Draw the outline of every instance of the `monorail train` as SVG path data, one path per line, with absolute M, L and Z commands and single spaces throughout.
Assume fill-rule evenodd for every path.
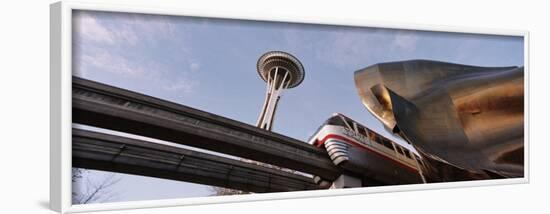
M 381 135 L 345 116 L 339 113 L 336 113 L 324 123 L 310 139 L 308 143 L 318 147 L 324 147 L 327 151 L 334 164 L 344 169 L 346 174 L 350 174 L 362 178 L 363 186 L 391 185 L 398 184 L 426 183 L 422 173 L 423 165 L 423 161 L 411 145 L 401 145 L 396 142 L 392 141 Z

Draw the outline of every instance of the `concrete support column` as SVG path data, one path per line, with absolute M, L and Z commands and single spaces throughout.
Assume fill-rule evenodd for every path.
M 344 174 L 342 174 L 334 181 L 330 187 L 330 189 L 350 188 L 358 187 L 362 187 L 362 183 L 360 178 L 359 178 Z

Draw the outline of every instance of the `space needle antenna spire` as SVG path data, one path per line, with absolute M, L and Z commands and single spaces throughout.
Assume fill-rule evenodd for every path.
M 269 51 L 260 57 L 257 63 L 257 70 L 259 75 L 266 83 L 265 100 L 257 122 L 257 127 L 270 131 L 272 130 L 274 118 L 278 103 L 283 92 L 287 89 L 296 87 L 303 81 L 305 74 L 304 68 L 300 61 L 295 57 L 288 53 L 280 51 Z

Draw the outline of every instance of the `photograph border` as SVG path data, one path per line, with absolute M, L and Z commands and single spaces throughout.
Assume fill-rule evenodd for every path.
M 513 30 L 429 25 L 348 19 L 341 19 L 301 16 L 278 16 L 250 11 L 246 13 L 233 13 L 229 11 L 211 10 L 191 10 L 187 8 L 169 7 L 154 7 L 147 5 L 114 4 L 106 3 L 90 3 L 67 1 L 50 4 L 50 205 L 51 209 L 63 213 L 69 213 L 144 208 L 223 203 L 246 202 L 256 201 L 319 197 L 422 190 L 513 184 L 525 184 L 530 182 L 530 149 L 529 145 L 530 133 L 530 105 L 529 32 L 525 30 Z M 524 40 L 524 88 L 525 92 L 524 103 L 524 177 L 503 179 L 403 185 L 361 188 L 290 192 L 228 196 L 224 197 L 206 197 L 107 203 L 101 204 L 71 205 L 71 178 L 72 156 L 71 152 L 72 102 L 71 96 L 72 80 L 72 10 L 84 10 L 180 16 L 244 20 L 286 22 L 292 23 L 334 25 L 343 26 L 381 28 L 443 32 L 512 36 L 521 36 Z

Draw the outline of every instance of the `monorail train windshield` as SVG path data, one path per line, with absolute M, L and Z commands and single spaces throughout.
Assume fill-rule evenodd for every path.
M 326 120 L 324 124 L 323 123 L 323 127 L 325 125 L 333 125 L 342 126 L 346 126 L 346 125 L 340 116 L 341 115 L 333 115 L 333 116 Z
M 326 120 L 323 124 L 319 126 L 312 136 L 310 136 L 307 142 L 308 142 L 314 138 L 315 138 L 316 134 L 319 133 L 320 130 L 327 125 L 345 126 L 343 127 L 347 126 L 346 125 L 340 117 L 339 115 L 334 115 L 332 116 Z

